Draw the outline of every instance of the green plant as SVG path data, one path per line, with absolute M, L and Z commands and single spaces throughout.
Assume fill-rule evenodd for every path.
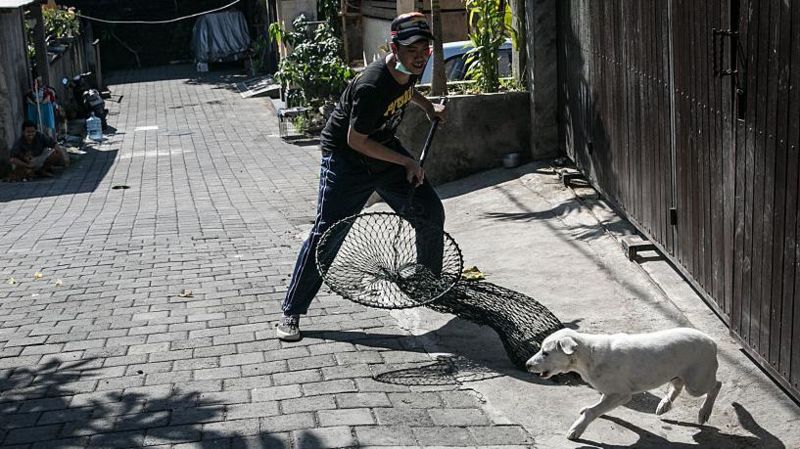
M 333 35 L 333 31 L 327 23 L 311 23 L 302 15 L 293 22 L 293 30 L 285 30 L 274 22 L 269 29 L 271 37 L 283 43 L 291 48 L 289 54 L 280 61 L 275 77 L 289 92 L 290 98 L 286 101 L 291 106 L 300 105 L 318 107 L 341 93 L 344 89 L 348 80 L 355 74 L 344 62 L 340 56 L 341 41 Z
M 509 35 L 516 41 L 516 34 L 510 26 L 510 14 L 507 14 L 506 2 L 502 0 L 466 0 L 466 7 L 469 12 L 470 31 L 469 35 L 474 47 L 468 54 L 467 63 L 469 67 L 466 75 L 470 78 L 476 80 L 482 92 L 496 92 L 499 87 L 498 55 L 500 47 Z
M 45 25 L 45 32 L 48 37 L 55 38 L 74 37 L 80 35 L 80 29 L 79 18 L 76 16 L 74 8 L 55 7 L 43 9 L 43 14 Z
M 44 21 L 45 35 L 47 40 L 69 37 L 80 36 L 80 24 L 78 16 L 75 13 L 75 8 L 56 7 L 43 9 L 42 13 Z M 34 31 L 35 21 L 29 20 L 24 20 L 27 39 L 27 52 L 30 60 L 35 60 L 36 55 L 35 46 L 35 38 Z
M 340 0 L 317 0 L 317 13 L 320 20 L 325 20 L 331 28 L 336 36 L 341 36 L 341 23 L 339 19 L 340 7 Z
M 269 46 L 269 42 L 266 36 L 262 34 L 254 41 L 253 46 L 253 66 L 252 68 L 254 73 L 261 73 L 264 69 L 266 65 L 265 57 L 267 54 L 267 50 Z

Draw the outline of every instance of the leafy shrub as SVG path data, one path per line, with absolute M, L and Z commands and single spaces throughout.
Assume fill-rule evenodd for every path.
M 509 35 L 515 42 L 516 38 L 515 32 L 511 27 L 511 13 L 504 0 L 466 0 L 466 7 L 469 12 L 469 18 L 470 28 L 469 37 L 474 47 L 468 54 L 467 63 L 470 67 L 467 73 L 468 78 L 476 80 L 482 92 L 496 92 L 500 86 L 498 64 L 499 49 Z
M 349 79 L 355 74 L 340 57 L 342 43 L 334 34 L 328 23 L 310 22 L 302 14 L 293 23 L 294 31 L 283 30 L 276 22 L 270 26 L 270 35 L 291 48 L 290 53 L 280 61 L 275 77 L 289 91 L 287 101 L 288 106 L 299 105 L 317 107 L 328 101 L 333 101 L 344 89 Z

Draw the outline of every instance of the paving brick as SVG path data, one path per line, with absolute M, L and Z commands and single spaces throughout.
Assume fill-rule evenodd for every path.
M 280 406 L 282 413 L 291 413 L 308 412 L 329 409 L 336 409 L 336 404 L 333 395 L 318 395 L 320 396 L 304 397 L 281 400 L 280 402 Z
M 391 407 L 391 402 L 386 394 L 387 393 L 376 392 L 372 393 L 341 393 L 336 395 L 336 402 L 340 408 L 378 407 Z
M 61 428 L 61 424 L 55 424 L 53 425 L 48 425 L 15 429 L 10 430 L 3 441 L 4 445 L 31 443 L 33 442 L 56 439 Z
M 429 412 L 434 424 L 440 426 L 465 426 L 486 425 L 490 424 L 490 420 L 480 409 L 461 408 L 463 409 L 430 409 Z
M 304 395 L 309 396 L 324 394 L 351 392 L 357 391 L 357 389 L 354 381 L 350 379 L 343 379 L 339 380 L 327 381 L 322 382 L 304 383 L 302 384 L 302 388 Z
M 265 362 L 263 353 L 259 352 L 254 352 L 250 353 L 243 353 L 231 355 L 225 355 L 220 357 L 220 364 L 223 366 L 240 365 L 244 365 L 257 363 L 261 363 Z
M 350 447 L 356 445 L 356 441 L 349 427 L 328 427 L 322 428 L 305 429 L 293 432 L 294 442 L 294 447 L 313 449 L 321 449 L 339 447 Z
M 412 427 L 411 430 L 416 438 L 422 446 L 455 446 L 459 447 L 474 446 L 476 443 L 474 438 L 467 428 L 456 427 Z
M 270 433 L 275 432 L 281 432 L 312 428 L 315 426 L 313 413 L 298 413 L 296 414 L 287 414 L 270 417 L 266 417 L 260 418 L 260 423 L 261 431 Z
M 523 427 L 516 425 L 503 425 L 499 426 L 471 426 L 469 429 L 477 443 L 481 445 L 529 445 L 534 443 L 533 439 Z
M 443 405 L 440 396 L 435 392 L 392 392 L 387 394 L 394 406 L 399 407 L 426 408 L 440 407 Z
M 421 426 L 433 426 L 434 424 L 428 411 L 424 409 L 398 408 L 375 408 L 374 413 L 378 424 L 385 425 L 398 425 Z
M 272 378 L 268 375 L 261 376 L 244 377 L 231 379 L 223 379 L 223 389 L 228 390 L 250 389 L 268 387 L 272 386 Z
M 411 428 L 407 426 L 398 425 L 394 426 L 356 426 L 355 431 L 357 439 L 360 445 L 365 446 L 373 445 L 378 446 L 408 446 L 416 444 L 416 440 L 412 433 Z
M 350 409 L 321 410 L 317 412 L 317 417 L 320 425 L 324 427 L 331 426 L 345 426 L 368 425 L 376 423 L 370 408 L 352 408 Z
M 258 402 L 278 400 L 301 397 L 302 395 L 301 389 L 299 385 L 293 384 L 292 385 L 278 386 L 253 389 L 251 393 L 252 395 L 253 401 Z
M 273 384 L 278 385 L 296 384 L 307 383 L 322 381 L 322 373 L 318 370 L 306 370 L 302 371 L 291 371 L 272 374 Z
M 255 418 L 278 415 L 280 412 L 277 400 L 244 404 L 236 404 L 228 405 L 227 408 L 226 418 L 231 420 L 247 418 Z
M 198 380 L 221 379 L 226 379 L 240 377 L 241 375 L 241 368 L 237 366 L 228 366 L 230 367 L 203 369 L 198 369 L 193 371 L 194 378 Z
M 243 419 L 215 422 L 202 425 L 203 438 L 207 438 L 207 434 L 213 434 L 215 437 L 221 435 L 237 436 L 244 435 L 255 435 L 259 433 L 260 425 L 258 418 L 250 418 L 246 419 Z
M 164 444 L 164 445 L 196 441 L 201 440 L 201 430 L 195 426 L 187 425 L 182 426 L 171 426 L 148 429 L 144 438 L 144 446 L 149 447 Z

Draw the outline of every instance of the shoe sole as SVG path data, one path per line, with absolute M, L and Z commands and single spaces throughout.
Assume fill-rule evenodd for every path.
M 277 331 L 277 338 L 282 341 L 291 342 L 299 341 L 302 337 L 301 333 L 295 334 L 287 334 L 280 331 Z

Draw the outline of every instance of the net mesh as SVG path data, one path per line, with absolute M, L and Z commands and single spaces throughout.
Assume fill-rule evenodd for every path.
M 519 368 L 525 370 L 525 362 L 538 351 L 544 338 L 556 330 L 563 328 L 563 324 L 550 310 L 533 298 L 518 292 L 488 282 L 463 281 L 433 303 L 426 306 L 438 312 L 452 314 L 480 325 L 487 325 L 496 331 L 511 361 Z
M 463 268 L 463 259 L 459 248 L 453 238 L 438 226 L 422 220 L 410 221 L 398 214 L 378 212 L 360 214 L 338 221 L 321 236 L 317 249 L 317 267 L 328 287 L 343 297 L 368 306 L 394 309 L 420 306 L 437 300 L 458 282 Z

